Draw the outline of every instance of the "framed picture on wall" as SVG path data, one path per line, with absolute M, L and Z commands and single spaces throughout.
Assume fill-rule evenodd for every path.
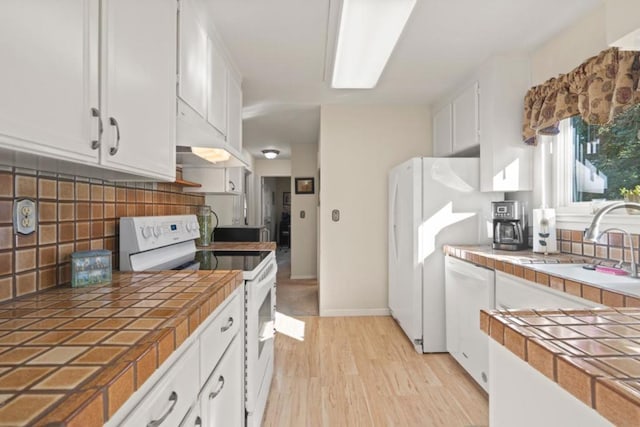
M 314 194 L 314 180 L 313 176 L 308 178 L 295 178 L 295 194 Z
M 285 206 L 289 206 L 291 203 L 291 193 L 289 192 L 283 192 L 283 205 Z

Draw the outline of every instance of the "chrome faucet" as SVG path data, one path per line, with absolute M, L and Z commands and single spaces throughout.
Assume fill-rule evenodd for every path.
M 600 232 L 599 229 L 602 218 L 608 213 L 616 209 L 627 208 L 640 211 L 640 203 L 628 202 L 617 202 L 605 206 L 597 211 L 589 227 L 585 230 L 584 239 L 588 241 L 596 242 L 604 232 L 613 230 L 622 232 L 626 235 L 630 245 L 631 259 L 631 277 L 638 278 L 638 272 L 637 265 L 635 261 L 635 251 L 630 233 L 617 228 L 611 228 Z

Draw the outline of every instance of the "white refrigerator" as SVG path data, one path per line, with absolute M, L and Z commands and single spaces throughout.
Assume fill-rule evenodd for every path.
M 391 169 L 389 177 L 389 251 L 388 261 L 389 283 L 389 306 L 391 314 L 420 353 L 446 352 L 445 314 L 444 255 L 442 251 L 443 244 L 490 244 L 492 236 L 491 201 L 504 200 L 504 193 L 480 193 L 479 188 L 480 167 L 478 158 L 413 158 Z

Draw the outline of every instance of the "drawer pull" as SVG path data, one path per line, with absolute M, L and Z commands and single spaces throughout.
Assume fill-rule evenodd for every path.
M 197 426 L 202 426 L 202 421 L 200 416 L 198 416 L 195 421 L 194 425 Z
M 218 389 L 210 393 L 209 398 L 209 399 L 213 399 L 218 395 L 220 394 L 224 386 L 225 381 L 223 376 L 221 375 L 218 380 L 219 384 Z
M 173 390 L 169 398 L 169 402 L 171 402 L 171 404 L 168 409 L 160 419 L 150 421 L 147 425 L 147 427 L 156 427 L 160 426 L 174 409 L 177 403 L 178 399 L 178 394 L 174 391 Z
M 229 317 L 227 323 L 227 324 L 222 327 L 221 328 L 221 332 L 225 332 L 231 328 L 234 322 L 234 321 L 233 317 Z

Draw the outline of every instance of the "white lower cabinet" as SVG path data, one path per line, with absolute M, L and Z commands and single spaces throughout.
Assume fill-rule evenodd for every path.
M 495 293 L 497 309 L 548 309 L 571 308 L 587 308 L 604 307 L 603 305 L 547 287 L 542 286 L 524 279 L 502 272 L 496 272 L 495 284 L 496 288 Z
M 494 427 L 537 427 L 541 426 L 550 427 L 585 426 L 594 427 L 613 426 L 595 410 L 578 399 L 497 342 L 491 340 L 489 347 L 491 377 L 489 407 L 489 426 Z
M 125 403 L 105 425 L 109 427 L 122 426 L 174 427 L 217 426 L 239 427 L 244 425 L 244 286 L 240 286 L 218 307 Z
M 244 395 L 243 390 L 243 367 L 242 336 L 234 339 L 202 390 L 200 397 L 200 407 L 202 418 L 202 425 L 207 427 L 220 426 L 241 426 L 244 421 L 242 412 Z
M 474 379 L 483 389 L 488 390 L 489 363 L 488 358 L 488 337 L 480 328 L 480 310 L 494 308 L 494 272 L 490 270 L 447 256 L 445 260 L 446 335 L 447 350 Z
M 134 427 L 145 426 L 174 426 L 180 423 L 189 410 L 198 393 L 198 388 L 193 386 L 198 382 L 198 346 L 196 342 L 189 348 L 161 379 L 156 383 L 151 392 L 147 394 L 132 413 L 127 417 L 122 425 Z

